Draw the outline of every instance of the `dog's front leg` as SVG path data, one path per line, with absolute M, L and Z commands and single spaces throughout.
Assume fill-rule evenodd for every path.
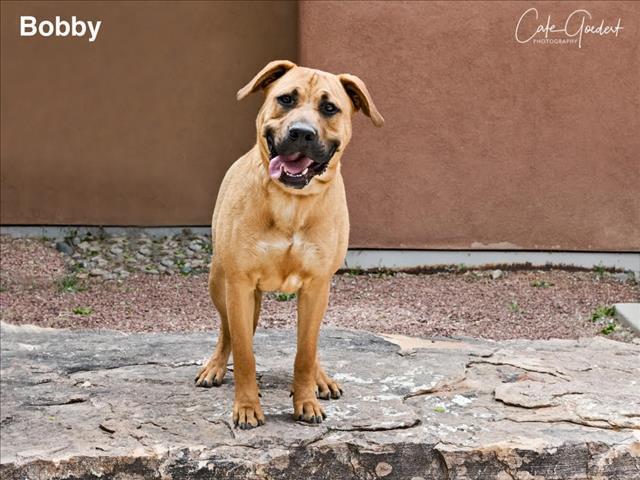
M 321 423 L 326 416 L 316 397 L 316 376 L 317 368 L 316 364 L 317 344 L 320 326 L 327 307 L 330 284 L 330 278 L 314 278 L 303 285 L 299 293 L 298 308 L 297 347 L 294 370 L 294 385 L 293 392 L 294 418 L 312 423 Z
M 256 377 L 255 360 L 252 347 L 255 300 L 255 286 L 246 281 L 227 280 L 226 287 L 226 300 L 233 357 L 233 368 L 235 384 L 235 397 L 233 409 L 233 422 L 242 429 L 252 428 L 264 424 L 264 415 L 260 405 Z

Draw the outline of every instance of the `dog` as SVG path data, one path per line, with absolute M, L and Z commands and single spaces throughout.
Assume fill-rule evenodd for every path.
M 212 258 L 209 277 L 209 293 L 222 322 L 215 351 L 198 373 L 195 385 L 203 387 L 220 386 L 226 373 L 229 356 L 233 351 L 235 389 L 233 421 L 237 428 L 246 429 L 265 424 L 265 417 L 260 404 L 252 343 L 259 316 L 262 293 L 272 291 L 297 293 L 297 343 L 292 390 L 294 419 L 318 424 L 327 416 L 317 399 L 340 398 L 342 388 L 326 374 L 319 362 L 317 347 L 320 325 L 327 308 L 331 278 L 342 264 L 348 247 L 349 221 L 343 180 L 340 171 L 341 157 L 352 136 L 351 115 L 360 110 L 379 128 L 384 122 L 365 85 L 358 77 L 348 74 L 337 75 L 299 66 L 288 60 L 271 61 L 245 86 L 237 92 L 238 101 L 261 89 L 265 94 L 265 100 L 257 116 L 257 141 L 253 148 L 230 167 L 221 183 L 212 219 Z

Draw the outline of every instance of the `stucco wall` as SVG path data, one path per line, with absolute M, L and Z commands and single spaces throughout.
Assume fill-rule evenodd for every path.
M 2 2 L 1 36 L 2 224 L 206 225 L 210 220 L 218 186 L 228 166 L 250 148 L 255 139 L 255 114 L 261 101 L 258 96 L 237 103 L 236 91 L 273 57 L 296 57 L 297 4 L 293 2 L 36 2 Z M 56 15 L 103 21 L 97 40 L 93 43 L 77 38 L 20 38 L 19 15 L 53 19 Z
M 234 94 L 268 59 L 300 57 L 301 64 L 360 75 L 368 84 L 388 124 L 377 130 L 361 116 L 355 120 L 354 139 L 345 156 L 344 171 L 352 223 L 351 246 L 372 248 L 626 250 L 640 250 L 640 90 L 639 7 L 632 2 L 468 2 L 311 2 L 190 3 L 2 2 L 1 143 L 1 218 L 2 224 L 207 225 L 219 183 L 227 167 L 252 144 L 259 95 L 238 103 Z M 544 21 L 549 13 L 559 23 L 575 8 L 588 8 L 596 23 L 621 21 L 624 29 L 619 36 L 585 37 L 581 49 L 574 45 L 518 44 L 513 36 L 518 18 L 528 7 L 537 7 Z M 78 17 L 103 20 L 100 36 L 94 43 L 79 39 L 19 38 L 18 15 Z
M 640 6 L 631 2 L 399 2 L 377 3 L 311 1 L 300 4 L 301 62 L 331 71 L 355 73 L 366 81 L 387 123 L 380 131 L 363 118 L 356 120 L 354 140 L 345 155 L 344 170 L 352 224 L 351 245 L 358 247 L 467 248 L 597 250 L 640 250 L 640 35 Z M 540 15 L 559 23 L 576 8 L 586 8 L 597 21 L 616 22 L 619 17 L 624 28 L 618 37 L 583 38 L 583 46 L 518 44 L 513 35 L 520 15 L 530 7 L 537 7 Z

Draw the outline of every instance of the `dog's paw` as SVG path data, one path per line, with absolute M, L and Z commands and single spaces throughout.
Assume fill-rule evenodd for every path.
M 317 392 L 317 397 L 324 400 L 333 399 L 338 399 L 343 395 L 343 391 L 340 385 L 329 377 L 326 374 L 322 369 L 318 369 L 316 376 Z
M 264 425 L 265 421 L 265 417 L 259 402 L 242 402 L 242 403 L 235 401 L 233 409 L 233 422 L 235 426 L 241 429 L 249 429 Z
M 309 423 L 322 423 L 323 420 L 326 419 L 326 415 L 316 398 L 306 399 L 296 399 L 294 394 L 294 399 L 293 403 L 294 407 L 294 418 L 299 421 L 303 421 Z
M 212 358 L 200 369 L 195 379 L 195 383 L 196 387 L 203 387 L 208 388 L 214 386 L 220 386 L 227 371 L 227 367 L 226 362 L 217 361 L 219 360 Z
M 316 385 L 315 396 L 320 399 L 324 400 L 335 399 L 339 399 L 345 393 L 339 383 L 334 381 L 323 372 L 321 372 L 316 377 Z M 293 397 L 295 393 L 293 386 L 291 386 L 289 396 Z

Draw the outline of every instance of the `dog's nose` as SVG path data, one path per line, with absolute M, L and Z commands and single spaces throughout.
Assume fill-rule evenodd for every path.
M 290 126 L 288 134 L 290 139 L 296 141 L 302 141 L 307 143 L 311 142 L 315 140 L 317 136 L 317 132 L 312 126 L 305 124 L 297 123 Z

